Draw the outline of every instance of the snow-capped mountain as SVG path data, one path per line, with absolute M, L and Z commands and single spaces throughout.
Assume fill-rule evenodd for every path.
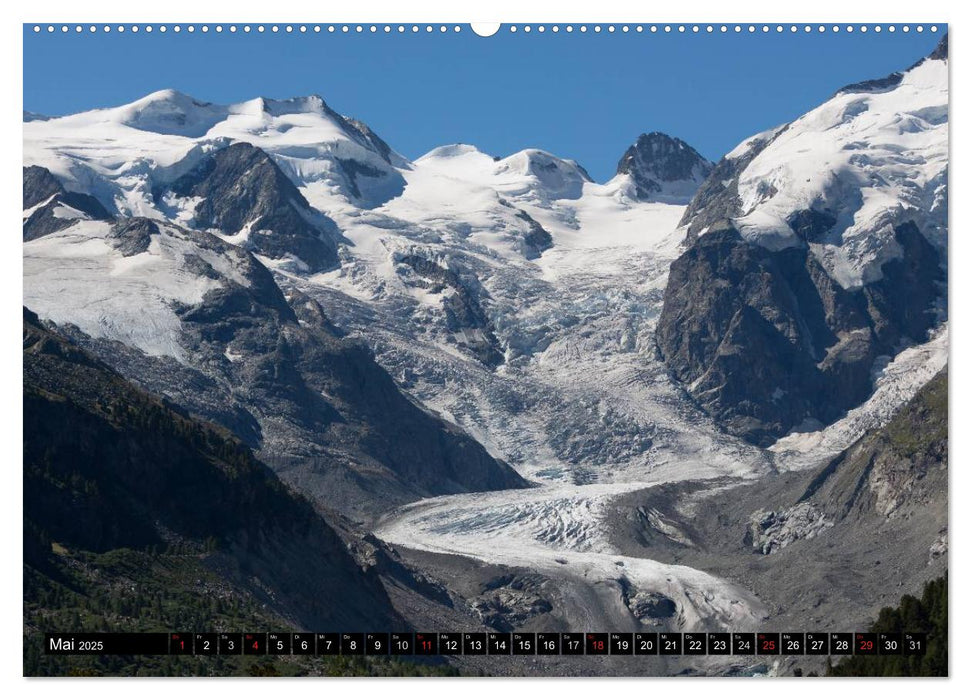
M 946 36 L 938 50 L 902 73 L 845 87 L 832 98 L 793 122 L 747 139 L 722 159 L 692 201 L 680 223 L 687 229 L 687 250 L 671 267 L 657 340 L 669 368 L 701 405 L 732 432 L 765 445 L 794 429 L 802 432 L 830 424 L 872 394 L 874 368 L 905 347 L 928 340 L 928 333 L 946 317 L 948 98 Z
M 838 91 L 833 98 L 790 123 L 748 139 L 728 153 L 688 209 L 682 222 L 693 236 L 700 235 L 720 220 L 730 220 L 746 240 L 773 250 L 807 245 L 829 275 L 845 289 L 854 289 L 880 278 L 883 264 L 902 255 L 893 235 L 893 226 L 912 220 L 927 240 L 940 250 L 946 244 L 947 222 L 948 116 L 948 72 L 946 36 L 937 50 L 907 70 L 887 78 L 850 85 Z
M 633 199 L 624 182 L 595 183 L 579 164 L 533 148 L 498 159 L 469 146 L 439 147 L 410 164 L 360 123 L 339 116 L 318 98 L 272 101 L 259 99 L 224 107 L 164 90 L 125 106 L 25 124 L 25 162 L 66 191 L 105 202 L 107 212 L 42 237 L 27 250 L 26 303 L 43 317 L 74 325 L 97 342 L 121 342 L 168 365 L 170 357 L 183 366 L 172 381 L 156 386 L 262 445 L 266 458 L 293 454 L 296 435 L 306 445 L 321 444 L 298 411 L 274 429 L 268 414 L 242 400 L 236 361 L 255 351 L 228 338 L 199 347 L 192 309 L 220 287 L 219 276 L 195 265 L 196 250 L 164 256 L 169 245 L 118 261 L 107 252 L 113 231 L 135 216 L 161 232 L 149 240 L 191 242 L 182 231 L 202 229 L 221 244 L 244 247 L 275 273 L 277 284 L 293 299 L 313 299 L 341 330 L 362 336 L 393 376 L 427 405 L 483 440 L 492 452 L 520 462 L 531 452 L 551 454 L 526 468 L 532 474 L 551 462 L 564 479 L 607 455 L 627 455 L 640 463 L 655 459 L 639 447 L 657 429 L 650 410 L 612 407 L 602 415 L 602 438 L 591 443 L 580 436 L 591 406 L 587 389 L 562 389 L 576 369 L 566 362 L 581 317 L 603 325 L 603 339 L 582 341 L 606 359 L 614 346 L 623 348 L 629 368 L 618 375 L 619 388 L 643 360 L 639 326 L 653 313 L 643 305 L 643 293 L 657 300 L 668 254 L 655 252 L 682 214 L 683 206 Z M 567 282 L 592 270 L 610 276 L 620 264 L 642 292 L 615 285 L 603 297 L 600 280 Z M 178 386 L 200 371 L 216 386 L 227 386 L 236 399 L 204 392 L 196 398 Z M 363 179 L 397 182 L 398 195 L 364 200 Z M 88 273 L 122 286 L 108 299 L 91 297 Z M 577 421 L 574 427 L 553 423 L 543 404 L 557 400 Z M 510 433 L 507 412 L 518 403 L 529 415 Z M 562 367 L 563 377 L 536 378 L 533 370 L 547 364 Z M 131 264 L 169 265 L 157 280 Z M 59 294 L 73 285 L 82 289 L 69 304 Z M 508 378 L 494 369 L 519 367 Z M 151 381 L 166 375 L 156 366 Z M 678 431 L 692 445 L 697 437 Z M 656 271 L 644 277 L 644 262 Z M 209 310 L 200 316 L 218 322 Z
M 218 231 L 228 240 L 274 260 L 289 260 L 294 268 L 315 272 L 337 265 L 337 240 L 339 236 L 330 220 L 312 209 L 301 193 L 267 153 L 247 143 L 238 142 L 207 155 L 190 171 L 156 192 L 157 201 L 177 219 L 185 219 L 192 227 Z
M 213 234 L 184 228 L 164 220 L 134 217 L 98 219 L 55 212 L 67 225 L 24 242 L 24 305 L 43 318 L 61 326 L 81 344 L 139 385 L 233 431 L 313 498 L 327 497 L 328 506 L 368 518 L 376 507 L 426 494 L 524 486 L 526 482 L 459 430 L 416 406 L 396 388 L 392 380 L 360 343 L 342 339 L 315 302 L 293 289 L 285 296 L 266 267 L 248 251 Z M 24 187 L 54 179 L 27 168 Z
M 664 201 L 686 205 L 710 173 L 713 165 L 682 140 L 657 132 L 640 135 L 636 141 L 624 154 L 617 167 L 617 179 L 625 183 L 633 196 L 643 200 Z
M 790 125 L 756 135 L 713 166 L 683 141 L 655 132 L 639 136 L 608 183 L 595 183 L 578 163 L 534 148 L 498 158 L 469 145 L 445 145 L 409 162 L 360 122 L 338 115 L 318 97 L 217 106 L 166 90 L 121 107 L 49 119 L 24 118 L 24 303 L 138 384 L 236 432 L 297 489 L 370 525 L 381 515 L 379 536 L 413 549 L 475 558 L 594 591 L 617 623 L 681 628 L 755 626 L 770 610 L 737 583 L 699 569 L 665 564 L 616 543 L 614 508 L 623 495 L 676 487 L 678 481 L 738 487 L 785 468 L 814 468 L 882 424 L 946 363 L 946 312 L 938 302 L 946 231 L 946 61 L 935 55 L 894 79 L 852 87 Z M 655 537 L 691 547 L 690 537 L 648 512 Z
M 25 163 L 46 167 L 71 191 L 82 191 L 94 195 L 115 214 L 163 217 L 154 193 L 194 168 L 208 154 L 232 143 L 245 142 L 272 153 L 278 166 L 291 178 L 313 190 L 322 190 L 345 198 L 365 208 L 399 193 L 404 183 L 398 171 L 409 167 L 406 160 L 393 151 L 363 123 L 339 115 L 318 96 L 281 100 L 258 98 L 232 105 L 216 105 L 200 101 L 173 90 L 162 90 L 123 106 L 46 119 L 24 121 Z
M 756 161 L 754 146 L 796 128 L 782 129 L 735 151 L 714 168 L 684 141 L 654 132 L 641 135 L 621 158 L 617 176 L 605 184 L 595 183 L 578 163 L 532 148 L 499 159 L 468 145 L 442 146 L 409 163 L 362 123 L 339 115 L 318 97 L 272 100 L 261 98 L 226 106 L 208 104 L 173 91 L 161 91 L 125 106 L 24 123 L 25 163 L 46 168 L 65 191 L 103 201 L 109 217 L 143 216 L 185 228 L 206 230 L 225 242 L 249 249 L 276 274 L 277 285 L 317 300 L 337 327 L 362 337 L 401 384 L 429 406 L 468 429 L 495 453 L 515 462 L 540 453 L 562 475 L 622 454 L 644 465 L 658 460 L 643 438 L 658 432 L 658 385 L 638 405 L 606 398 L 597 441 L 584 441 L 591 387 L 571 388 L 596 357 L 617 370 L 617 392 L 629 392 L 650 365 L 653 329 L 670 262 L 678 255 L 676 224 L 685 220 L 691 236 L 712 210 L 712 203 L 737 201 L 722 171 Z M 552 396 L 577 418 L 574 430 L 549 423 L 545 406 Z M 125 325 L 104 314 L 101 337 L 134 336 L 135 315 Z M 697 424 L 684 431 L 674 418 L 660 420 L 669 441 L 676 434 L 697 445 Z M 507 421 L 511 406 L 529 407 L 514 426 Z M 686 211 L 683 204 L 708 172 L 709 176 Z M 749 176 L 740 170 L 741 193 L 749 193 Z M 167 339 L 170 356 L 180 358 L 180 350 Z

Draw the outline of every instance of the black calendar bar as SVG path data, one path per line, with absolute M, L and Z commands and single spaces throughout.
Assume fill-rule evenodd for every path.
M 543 632 L 483 633 L 437 632 L 402 633 L 372 632 L 313 633 L 267 632 L 220 633 L 164 632 L 160 633 L 49 633 L 44 636 L 44 653 L 55 655 L 272 655 L 353 655 L 357 656 L 448 655 L 480 655 L 503 656 L 527 655 L 668 656 L 706 655 L 769 656 L 817 655 L 850 656 L 924 655 L 927 647 L 927 634 L 915 632 L 894 633 L 756 632 L 662 632 L 658 633 L 596 632 L 574 633 Z

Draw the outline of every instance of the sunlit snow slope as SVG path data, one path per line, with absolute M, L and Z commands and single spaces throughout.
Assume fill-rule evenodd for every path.
M 893 233 L 894 226 L 911 220 L 931 243 L 941 248 L 946 244 L 949 105 L 946 43 L 940 56 L 936 52 L 907 70 L 881 79 L 847 86 L 829 100 L 789 124 L 746 140 L 726 156 L 726 161 L 742 164 L 733 185 L 737 203 L 728 213 L 744 238 L 774 250 L 802 244 L 806 234 L 800 236 L 791 216 L 797 212 L 813 212 L 825 222 L 826 234 L 818 238 L 810 234 L 810 248 L 830 275 L 845 288 L 856 288 L 880 278 L 882 264 L 901 255 Z M 700 216 L 696 233 L 704 233 L 705 216 Z M 696 213 L 704 214 L 704 201 Z

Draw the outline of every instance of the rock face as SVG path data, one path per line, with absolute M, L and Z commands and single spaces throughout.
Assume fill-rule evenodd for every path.
M 622 598 L 625 604 L 635 618 L 643 624 L 655 627 L 668 625 L 678 615 L 678 607 L 675 601 L 660 593 L 640 591 L 625 578 L 621 578 Z
M 948 526 L 943 526 L 940 530 L 938 536 L 929 548 L 928 562 L 932 562 L 946 556 L 948 552 Z
M 52 541 L 68 548 L 100 553 L 122 548 L 145 550 L 173 545 L 201 553 L 193 558 L 235 588 L 242 589 L 300 627 L 383 628 L 399 619 L 377 577 L 361 571 L 338 536 L 304 499 L 291 493 L 251 451 L 223 430 L 188 416 L 185 411 L 132 385 L 94 357 L 39 322 L 36 316 L 25 309 L 23 333 L 24 385 L 24 528 L 46 542 L 25 549 L 25 564 L 45 572 Z M 169 584 L 192 590 L 196 579 L 180 581 L 174 575 Z
M 938 254 L 911 222 L 896 227 L 895 237 L 904 257 L 883 264 L 883 278 L 858 290 L 845 290 L 828 276 L 806 245 L 773 251 L 745 241 L 731 225 L 702 235 L 672 265 L 657 333 L 658 346 L 674 376 L 684 384 L 690 395 L 731 433 L 764 446 L 795 428 L 830 423 L 848 409 L 862 402 L 872 390 L 871 369 L 877 356 L 892 354 L 899 344 L 923 341 L 936 318 L 931 308 L 944 278 Z
M 67 191 L 52 173 L 44 167 L 34 165 L 23 168 L 23 208 L 25 212 L 23 224 L 23 240 L 33 240 L 66 228 L 72 225 L 79 219 L 109 220 L 111 216 L 102 204 L 93 196 L 81 193 Z
M 485 624 L 499 631 L 512 631 L 520 628 L 532 618 L 551 612 L 553 606 L 550 600 L 551 594 L 550 587 L 545 578 L 539 575 L 526 575 L 505 574 L 485 583 L 482 587 L 482 594 L 469 601 L 470 609 Z
M 741 202 L 738 190 L 740 177 L 747 167 L 786 127 L 759 134 L 748 141 L 744 152 L 734 157 L 725 157 L 713 166 L 708 176 L 693 195 L 679 223 L 686 231 L 686 243 L 693 243 L 699 234 L 706 231 L 714 225 L 727 221 L 741 212 Z
M 271 258 L 297 257 L 297 266 L 312 272 L 328 269 L 338 264 L 334 224 L 312 208 L 296 187 L 265 152 L 247 143 L 235 143 L 208 156 L 189 173 L 179 178 L 169 186 L 168 191 L 179 197 L 198 197 L 202 199 L 194 209 L 194 227 L 216 229 L 231 236 L 244 232 L 246 248 Z
M 687 202 L 712 171 L 712 164 L 683 140 L 658 132 L 640 135 L 634 144 L 624 153 L 617 167 L 617 175 L 630 175 L 636 198 L 643 200 L 682 201 Z
M 525 222 L 528 226 L 528 230 L 523 237 L 521 249 L 525 258 L 532 260 L 538 258 L 545 251 L 552 247 L 553 241 L 551 234 L 540 224 L 526 212 L 522 210 L 518 210 L 516 216 Z
M 108 237 L 110 245 L 127 257 L 140 254 L 148 251 L 151 244 L 152 236 L 161 236 L 161 231 L 156 223 L 148 219 L 121 219 L 111 227 Z
M 23 209 L 31 208 L 53 196 L 64 192 L 63 188 L 58 180 L 47 169 L 40 166 L 23 167 Z

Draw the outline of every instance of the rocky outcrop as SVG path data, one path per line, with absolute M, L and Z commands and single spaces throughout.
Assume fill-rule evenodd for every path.
M 486 294 L 476 279 L 466 279 L 458 272 L 417 254 L 408 254 L 399 257 L 397 263 L 405 266 L 417 278 L 415 282 L 433 294 L 441 294 L 446 326 L 458 346 L 464 348 L 483 364 L 491 368 L 498 366 L 504 361 L 504 354 L 492 323 L 479 301 L 479 296 Z
M 698 188 L 688 205 L 678 225 L 686 228 L 686 243 L 692 244 L 699 235 L 714 226 L 730 220 L 741 213 L 741 204 L 738 191 L 739 178 L 751 162 L 776 138 L 784 131 L 785 127 L 758 135 L 750 139 L 742 153 L 723 157 L 711 170 L 708 177 Z
M 275 259 L 295 257 L 297 266 L 311 273 L 337 266 L 336 225 L 318 212 L 314 211 L 297 188 L 264 151 L 247 143 L 235 143 L 206 157 L 191 171 L 170 184 L 166 190 L 155 194 L 160 197 L 167 191 L 179 197 L 202 197 L 194 210 L 193 227 L 205 229 L 215 229 L 228 235 L 245 234 L 245 247 L 254 252 Z
M 937 537 L 931 545 L 929 549 L 929 562 L 945 557 L 948 552 L 948 526 L 943 526 L 940 530 Z
M 485 583 L 482 587 L 482 594 L 468 602 L 472 611 L 485 625 L 500 631 L 512 631 L 520 628 L 532 618 L 553 611 L 553 605 L 550 599 L 553 592 L 547 580 L 543 576 L 532 574 L 505 574 Z
M 712 164 L 684 141 L 659 132 L 652 132 L 648 134 L 641 134 L 633 145 L 626 150 L 617 167 L 617 175 L 629 175 L 633 184 L 636 198 L 647 201 L 659 199 L 664 200 L 682 200 L 686 203 L 712 170 Z
M 621 594 L 623 602 L 637 620 L 643 624 L 652 627 L 667 626 L 679 613 L 678 606 L 675 601 L 661 593 L 650 591 L 642 591 L 635 586 L 625 577 L 621 577 L 619 581 L 621 588 Z
M 538 222 L 526 212 L 522 210 L 518 210 L 516 216 L 527 224 L 528 229 L 523 237 L 522 242 L 521 250 L 525 258 L 532 260 L 540 257 L 542 253 L 552 247 L 553 241 L 551 234 Z
M 801 539 L 812 539 L 834 525 L 817 506 L 808 502 L 803 502 L 791 507 L 777 511 L 761 509 L 752 514 L 744 540 L 757 552 L 767 555 L 784 548 Z
M 124 254 L 125 258 L 148 251 L 153 236 L 158 236 L 160 232 L 158 225 L 152 220 L 141 218 L 134 219 L 123 219 L 114 224 L 111 228 L 108 237 L 109 244 Z
M 328 111 L 334 119 L 345 126 L 345 130 L 358 138 L 359 142 L 378 153 L 384 161 L 390 165 L 394 165 L 394 155 L 391 147 L 366 124 L 359 120 L 347 117 L 343 117 L 332 110 Z
M 514 212 L 514 216 L 525 224 L 525 230 L 515 230 L 510 237 L 515 246 L 526 259 L 531 260 L 537 259 L 547 250 L 553 246 L 553 237 L 543 226 L 524 210 L 519 208 L 503 197 L 499 197 L 498 201 L 501 206 L 508 208 Z
M 948 60 L 948 35 L 946 32 L 942 37 L 935 49 L 927 58 L 929 60 Z
M 44 167 L 34 165 L 23 168 L 23 207 L 25 214 L 23 221 L 23 241 L 33 240 L 64 229 L 72 225 L 79 219 L 109 220 L 112 216 L 103 205 L 93 196 L 76 192 L 68 192 L 54 175 Z
M 932 309 L 944 278 L 939 254 L 911 222 L 896 226 L 895 236 L 904 256 L 884 264 L 882 278 L 857 290 L 846 290 L 829 277 L 807 245 L 772 251 L 744 240 L 731 225 L 703 234 L 672 264 L 657 332 L 657 344 L 668 367 L 693 398 L 729 432 L 764 446 L 797 427 L 826 425 L 866 398 L 872 390 L 871 369 L 877 356 L 893 354 L 901 343 L 922 342 L 935 319 Z
M 879 92 L 888 90 L 899 85 L 904 76 L 904 72 L 896 71 L 882 78 L 866 80 L 850 84 L 840 89 L 837 93 L 856 93 Z M 926 60 L 948 60 L 948 37 L 946 33 L 932 52 L 909 68 L 909 70 L 920 65 Z
M 55 195 L 64 193 L 63 187 L 48 169 L 40 166 L 33 165 L 23 168 L 23 209 L 31 208 Z

